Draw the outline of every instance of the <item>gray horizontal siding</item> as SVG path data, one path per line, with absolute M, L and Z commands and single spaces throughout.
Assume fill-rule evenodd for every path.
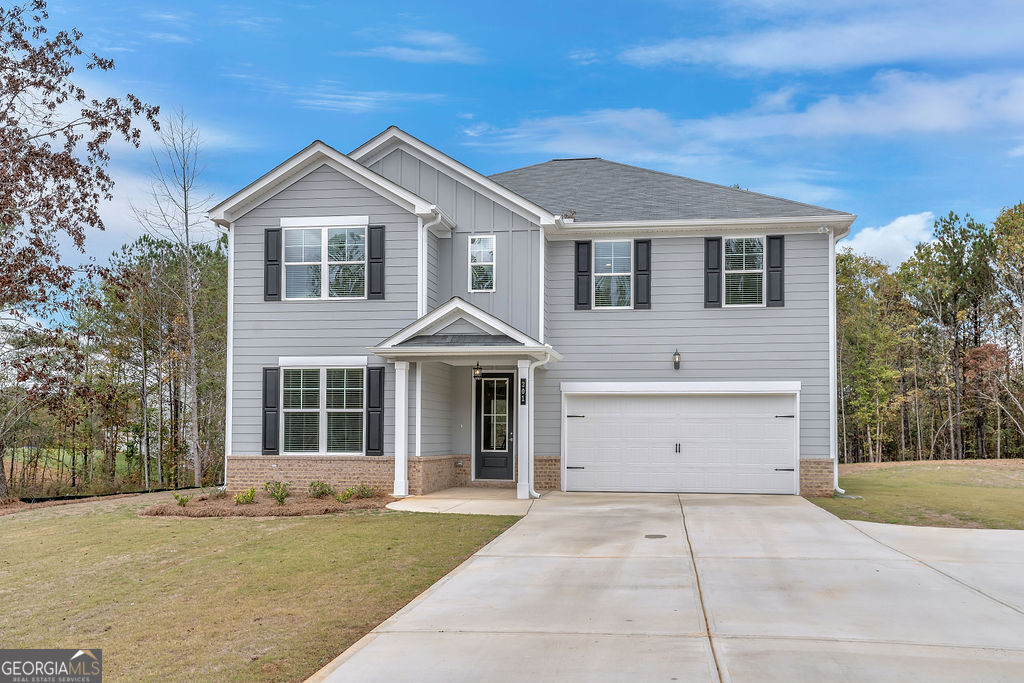
M 261 408 L 261 367 L 277 365 L 279 356 L 334 355 L 367 355 L 367 349 L 416 319 L 417 221 L 413 215 L 327 166 L 321 166 L 240 217 L 234 224 L 234 284 L 232 454 L 260 454 Z M 264 228 L 279 227 L 281 217 L 308 217 L 368 214 L 370 222 L 386 225 L 385 301 L 352 300 L 267 302 L 263 300 L 263 252 Z M 386 365 L 385 396 L 385 454 L 394 453 L 394 366 L 377 357 L 369 357 L 370 365 Z M 410 399 L 415 387 L 414 376 L 409 383 Z
M 399 148 L 372 164 L 370 168 L 442 208 L 457 226 L 452 237 L 438 240 L 438 255 L 431 263 L 428 279 L 437 278 L 435 302 L 427 302 L 432 308 L 454 296 L 459 296 L 535 338 L 539 333 L 539 291 L 540 281 L 539 242 L 541 235 L 539 226 L 479 193 L 440 170 Z M 492 293 L 470 293 L 468 289 L 468 237 L 471 233 L 496 235 L 496 291 Z
M 547 242 L 547 340 L 565 359 L 537 370 L 536 439 L 537 456 L 560 454 L 561 381 L 736 381 L 797 380 L 801 382 L 801 455 L 806 458 L 828 458 L 829 426 L 828 379 L 828 236 L 807 234 L 786 236 L 785 308 L 703 308 L 703 238 L 654 238 L 652 245 L 652 310 L 573 310 L 573 242 Z M 683 358 L 680 370 L 673 370 L 671 356 L 677 348 Z

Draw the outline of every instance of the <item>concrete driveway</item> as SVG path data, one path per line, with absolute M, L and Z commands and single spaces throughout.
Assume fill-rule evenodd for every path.
M 801 498 L 789 496 L 552 493 L 535 502 L 527 516 L 331 663 L 315 679 L 337 681 L 508 681 L 528 679 L 568 681 L 696 681 L 891 680 L 895 681 L 1024 680 L 1024 532 L 921 529 L 841 521 Z

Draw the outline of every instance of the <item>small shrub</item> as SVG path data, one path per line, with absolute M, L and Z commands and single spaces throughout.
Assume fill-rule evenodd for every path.
M 234 496 L 234 500 L 236 504 L 251 504 L 255 501 L 256 490 L 253 486 L 247 490 L 239 493 Z
M 264 484 L 265 491 L 276 501 L 278 505 L 284 505 L 286 499 L 290 494 L 288 489 L 291 485 L 290 482 L 269 481 Z
M 355 487 L 351 487 L 345 490 L 343 494 L 339 495 L 337 498 L 338 501 L 343 503 L 355 498 L 360 498 L 364 499 L 368 498 L 372 498 L 378 495 L 378 490 L 368 485 L 363 484 Z
M 194 495 L 180 495 L 176 493 L 172 494 L 176 501 L 178 506 L 185 507 L 192 499 Z
M 336 490 L 326 482 L 319 480 L 310 482 L 309 487 L 309 496 L 313 498 L 324 498 L 337 495 Z
M 222 499 L 227 497 L 228 493 L 224 487 L 219 487 L 208 493 L 208 500 L 217 500 Z

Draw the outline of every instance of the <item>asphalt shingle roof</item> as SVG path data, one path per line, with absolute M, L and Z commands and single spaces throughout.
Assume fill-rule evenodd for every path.
M 576 221 L 614 221 L 692 219 L 769 218 L 832 215 L 847 215 L 840 211 L 605 160 L 600 158 L 556 159 L 542 163 L 492 175 L 491 179 L 558 216 L 574 212 Z

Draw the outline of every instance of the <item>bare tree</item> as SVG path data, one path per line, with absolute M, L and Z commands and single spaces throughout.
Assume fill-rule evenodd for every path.
M 131 206 L 136 220 L 149 233 L 175 244 L 182 263 L 183 277 L 176 290 L 185 317 L 187 342 L 186 367 L 187 442 L 188 456 L 192 463 L 195 487 L 202 484 L 203 455 L 200 451 L 199 431 L 197 338 L 195 316 L 197 295 L 199 290 L 199 277 L 194 246 L 209 239 L 210 228 L 203 224 L 202 216 L 213 197 L 201 191 L 200 179 L 203 172 L 201 160 L 203 144 L 200 132 L 182 109 L 178 109 L 163 122 L 160 131 L 160 148 L 153 150 L 153 168 L 146 206 Z

